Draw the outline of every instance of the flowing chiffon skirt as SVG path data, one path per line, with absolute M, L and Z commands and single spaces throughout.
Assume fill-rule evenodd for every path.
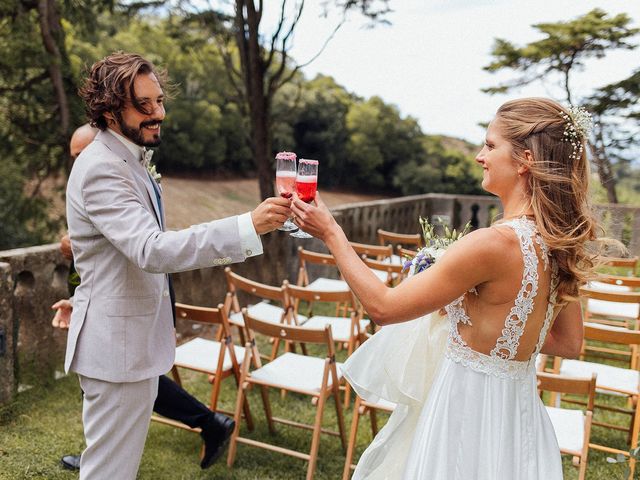
M 471 366 L 456 362 L 446 356 L 448 320 L 436 313 L 410 322 L 384 327 L 356 351 L 343 367 L 344 374 L 359 396 L 373 403 L 383 398 L 397 405 L 388 421 L 362 455 L 352 478 L 372 480 L 424 479 L 439 480 L 562 480 L 562 468 L 559 449 L 551 423 L 536 390 L 535 370 L 533 366 L 523 378 L 506 378 L 474 370 Z

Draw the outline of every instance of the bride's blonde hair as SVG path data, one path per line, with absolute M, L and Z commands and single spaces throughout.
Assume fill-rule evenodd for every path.
M 568 110 L 556 102 L 546 98 L 525 98 L 507 102 L 500 107 L 496 115 L 496 121 L 503 137 L 512 144 L 514 161 L 529 168 L 527 188 L 538 229 L 558 265 L 558 300 L 562 303 L 574 299 L 578 294 L 578 288 L 589 278 L 596 256 L 587 250 L 587 242 L 596 240 L 599 228 L 594 218 L 588 197 L 590 170 L 586 154 L 586 139 Z M 530 160 L 525 155 L 525 149 L 531 152 Z M 573 133 L 566 134 L 573 127 Z

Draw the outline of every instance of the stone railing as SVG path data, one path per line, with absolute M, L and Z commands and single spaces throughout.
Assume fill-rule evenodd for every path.
M 59 252 L 59 244 L 41 246 L 0 252 L 0 404 L 10 401 L 20 385 L 28 385 L 51 381 L 62 368 L 67 333 L 51 327 L 52 312 L 50 306 L 59 299 L 67 296 L 68 263 Z M 469 221 L 476 227 L 487 226 L 499 211 L 499 203 L 495 197 L 428 194 L 347 205 L 333 209 L 337 219 L 351 240 L 366 243 L 377 243 L 376 232 L 377 228 L 406 233 L 419 232 L 417 217 L 422 216 L 434 220 L 438 217 L 453 227 L 459 228 Z M 317 251 L 326 251 L 319 240 L 297 240 L 282 232 L 275 232 L 263 238 L 264 255 L 252 258 L 241 264 L 232 265 L 233 270 L 242 275 L 270 284 L 280 284 L 285 278 L 295 282 L 297 275 L 297 246 Z M 223 270 L 220 266 L 174 274 L 174 283 L 178 301 L 207 306 L 214 306 L 223 300 L 226 287 Z M 640 208 L 611 205 L 599 205 L 596 209 L 610 236 L 624 241 L 632 254 L 640 255 Z M 178 334 L 188 334 L 187 327 L 179 325 Z

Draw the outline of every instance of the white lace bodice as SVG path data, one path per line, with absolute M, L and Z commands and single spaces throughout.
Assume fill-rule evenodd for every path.
M 538 292 L 538 256 L 535 248 L 534 241 L 540 245 L 545 271 L 550 263 L 548 249 L 535 227 L 535 223 L 526 217 L 522 217 L 499 225 L 512 228 L 518 237 L 524 261 L 524 269 L 521 287 L 494 347 L 488 355 L 472 350 L 461 337 L 458 330 L 458 323 L 472 324 L 463 306 L 464 295 L 445 307 L 450 321 L 450 329 L 447 350 L 448 357 L 475 370 L 494 375 L 520 379 L 535 368 L 535 358 L 541 349 L 553 317 L 553 308 L 556 298 L 557 274 L 557 265 L 552 260 L 551 291 L 550 299 L 534 353 L 528 361 L 514 361 L 518 350 L 520 339 L 524 331 L 528 317 L 533 310 L 534 300 Z

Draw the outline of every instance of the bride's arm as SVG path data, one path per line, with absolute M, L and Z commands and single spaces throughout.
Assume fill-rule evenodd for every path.
M 325 242 L 347 283 L 361 302 L 372 320 L 379 325 L 404 322 L 437 310 L 448 304 L 472 288 L 487 281 L 497 278 L 501 275 L 500 261 L 496 261 L 496 252 L 505 252 L 507 237 L 495 229 L 481 229 L 467 235 L 455 243 L 437 263 L 420 274 L 410 277 L 394 288 L 387 287 L 361 260 L 351 247 L 344 233 L 322 201 L 318 194 L 316 200 L 317 206 L 309 205 L 295 198 L 291 208 L 301 228 Z
M 584 334 L 584 329 L 581 308 L 579 302 L 575 301 L 568 304 L 562 308 L 548 333 L 540 353 L 568 358 L 577 358 L 581 351 Z

